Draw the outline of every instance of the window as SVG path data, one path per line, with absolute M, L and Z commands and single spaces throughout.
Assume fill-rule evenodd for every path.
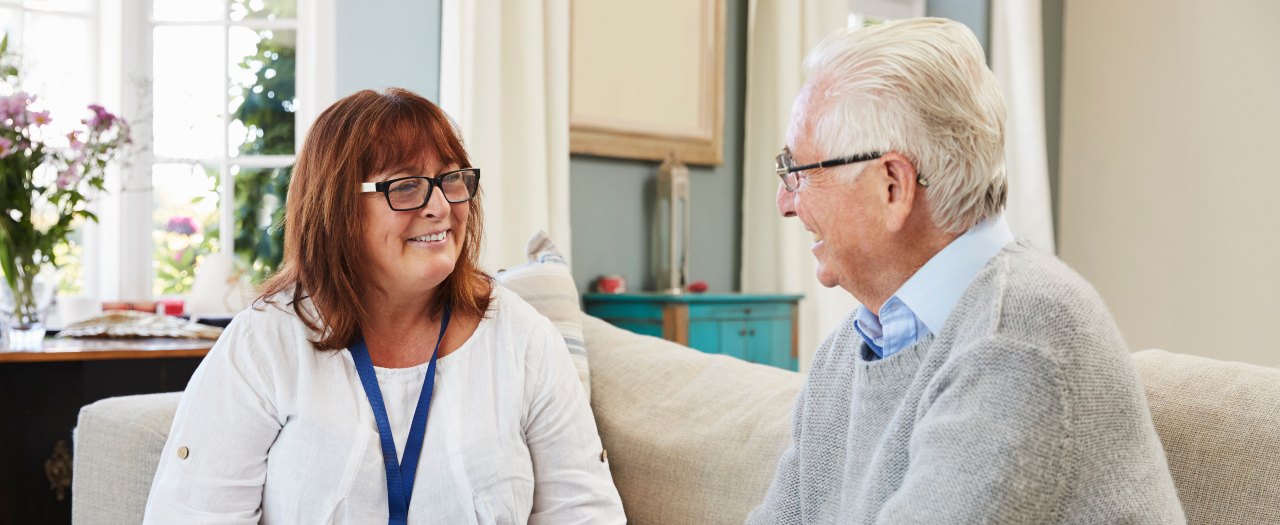
M 255 278 L 267 274 L 281 255 L 280 234 L 270 226 L 279 223 L 289 168 L 304 130 L 322 107 L 334 99 L 334 0 L 78 0 L 96 4 L 101 13 L 99 45 L 102 102 L 132 121 L 137 150 L 107 185 L 113 190 L 98 202 L 99 225 L 88 225 L 85 252 L 86 295 L 105 300 L 133 300 L 159 296 L 180 296 L 190 289 L 202 258 L 215 251 L 233 252 Z
M 48 129 L 60 137 L 84 116 L 88 103 L 99 103 L 132 121 L 136 147 L 126 164 L 108 174 L 108 192 L 92 202 L 100 222 L 82 224 L 68 248 L 60 252 L 60 295 L 107 300 L 135 300 L 161 295 L 180 295 L 189 289 L 202 256 L 217 250 L 232 251 L 255 279 L 268 274 L 282 255 L 279 231 L 270 226 L 279 224 L 288 175 L 302 133 L 323 106 L 334 100 L 334 0 L 0 0 L 0 31 L 9 38 L 9 49 L 20 56 L 24 90 L 38 95 L 37 108 L 50 110 L 54 119 Z
M 258 279 L 272 271 L 283 252 L 278 227 L 289 170 L 294 161 L 297 126 L 296 72 L 299 27 L 295 0 L 153 0 L 151 22 L 152 48 L 151 87 L 153 146 L 150 170 L 153 201 L 154 276 L 152 293 L 159 296 L 188 293 L 201 258 L 216 250 L 234 251 L 241 263 Z

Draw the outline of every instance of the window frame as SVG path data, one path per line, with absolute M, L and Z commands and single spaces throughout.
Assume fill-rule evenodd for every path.
M 100 17 L 100 70 L 103 74 L 99 96 L 133 123 L 134 141 L 140 146 L 125 166 L 113 169 L 108 181 L 108 194 L 94 203 L 101 221 L 84 236 L 95 241 L 85 245 L 85 294 L 102 299 L 136 300 L 152 298 L 155 275 L 152 210 L 154 206 L 152 167 L 158 163 L 177 162 L 216 166 L 220 172 L 219 198 L 220 250 L 234 251 L 234 179 L 230 172 L 234 165 L 246 169 L 290 166 L 296 155 L 256 155 L 233 157 L 228 154 L 229 140 L 224 127 L 230 122 L 228 105 L 223 104 L 223 142 L 217 159 L 200 159 L 157 157 L 151 148 L 153 135 L 151 89 L 152 81 L 153 31 L 157 26 L 220 25 L 224 33 L 232 26 L 296 31 L 297 55 L 294 90 L 297 97 L 295 151 L 299 151 L 306 131 L 321 109 L 335 99 L 335 50 L 334 45 L 336 0 L 298 0 L 296 18 L 285 21 L 254 19 L 231 21 L 227 10 L 219 21 L 181 22 L 155 21 L 151 14 L 152 0 L 101 0 L 99 13 L 110 13 Z M 226 68 L 230 57 L 227 45 L 223 46 L 222 72 L 224 101 L 229 100 L 230 76 Z

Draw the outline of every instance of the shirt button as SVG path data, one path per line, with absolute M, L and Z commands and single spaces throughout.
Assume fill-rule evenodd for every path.
M 177 456 L 181 459 L 186 460 L 189 455 L 189 450 L 187 446 L 182 446 L 177 449 Z

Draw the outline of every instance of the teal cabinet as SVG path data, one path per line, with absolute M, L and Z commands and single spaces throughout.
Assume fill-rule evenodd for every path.
M 790 370 L 797 370 L 797 311 L 800 295 L 694 294 L 675 295 L 652 293 L 629 294 L 585 294 L 584 311 L 614 325 L 637 333 L 664 338 L 705 352 L 722 354 Z

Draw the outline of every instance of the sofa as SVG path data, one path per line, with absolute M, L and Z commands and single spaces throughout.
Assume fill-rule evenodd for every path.
M 635 524 L 738 524 L 766 493 L 777 460 L 789 442 L 791 407 L 804 379 L 801 374 L 696 351 L 670 342 L 621 330 L 588 315 L 582 324 L 591 377 L 591 403 L 628 519 Z M 1247 524 L 1280 523 L 1280 370 L 1146 349 L 1133 355 L 1190 524 Z M 74 455 L 73 522 L 87 524 L 140 523 L 151 481 L 180 393 L 111 398 L 84 407 L 79 416 Z

